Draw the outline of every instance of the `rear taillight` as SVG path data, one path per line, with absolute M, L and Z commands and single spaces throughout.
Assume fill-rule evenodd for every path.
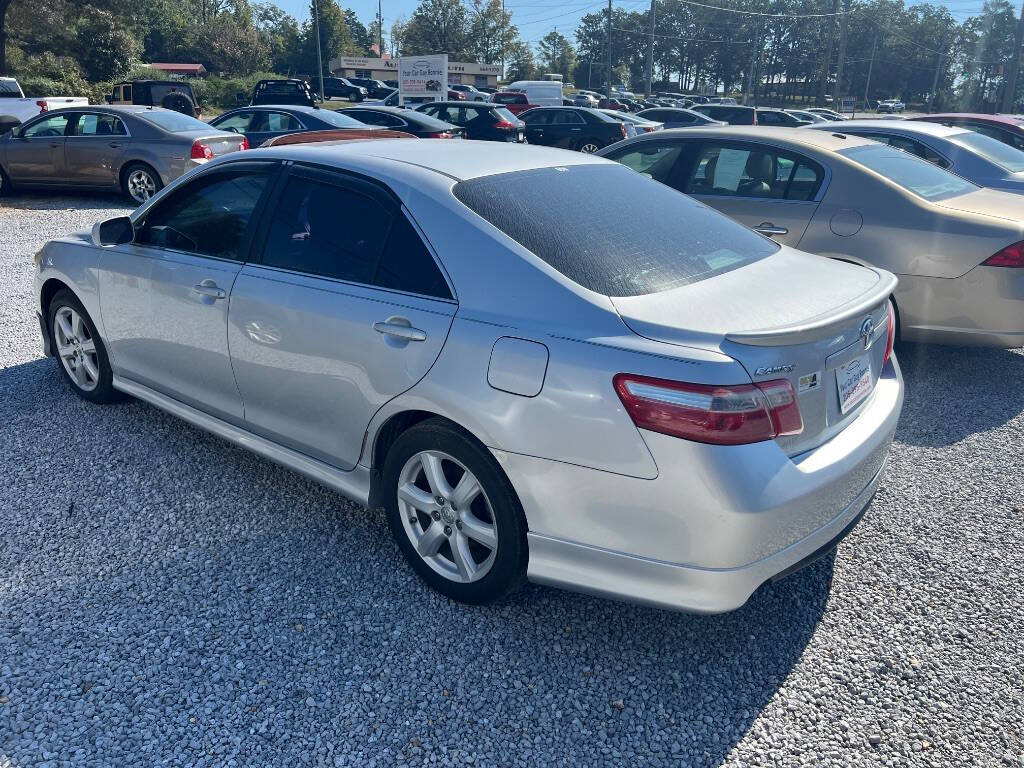
M 1006 247 L 982 262 L 983 266 L 1005 267 L 1018 268 L 1024 267 L 1024 240 Z
M 48 103 L 44 100 L 39 100 L 35 103 L 40 109 L 40 113 L 44 113 L 48 111 Z
M 239 150 L 250 150 L 250 145 L 248 141 L 247 137 L 243 137 L 239 146 Z
M 198 140 L 195 140 L 191 148 L 191 153 L 190 157 L 193 159 L 211 159 L 214 157 L 212 149 L 207 145 Z
M 613 381 L 616 391 L 637 427 L 699 442 L 723 445 L 738 445 L 768 440 L 778 436 L 798 434 L 804 429 L 794 389 L 788 380 L 780 379 L 767 382 L 729 386 L 717 386 L 687 383 L 629 374 L 617 374 Z
M 627 138 L 628 136 L 627 130 L 625 124 L 626 123 L 620 123 L 620 127 L 622 136 L 623 138 Z
M 496 122 L 493 127 L 497 130 L 511 130 L 515 127 L 513 123 L 505 120 L 501 120 Z
M 884 367 L 890 359 L 894 346 L 896 322 L 894 309 L 891 300 L 888 305 L 888 331 L 887 342 L 882 365 Z

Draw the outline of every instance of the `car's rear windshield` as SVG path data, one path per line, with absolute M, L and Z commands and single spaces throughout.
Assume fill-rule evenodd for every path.
M 20 89 L 16 81 L 10 80 L 0 80 L 0 98 L 21 98 L 21 94 Z
M 841 154 L 879 174 L 912 193 L 930 201 L 947 199 L 977 190 L 977 186 L 933 164 L 901 150 L 885 145 L 873 144 L 841 150 Z
M 504 107 L 492 107 L 492 113 L 498 115 L 503 120 L 510 122 L 517 122 L 519 119 L 514 114 Z
M 951 137 L 952 142 L 968 149 L 1006 170 L 1013 173 L 1024 171 L 1024 152 L 1000 141 L 992 137 L 971 131 L 966 131 Z
M 324 108 L 322 108 L 311 113 L 313 116 L 335 127 L 348 128 L 364 128 L 365 124 L 340 112 Z
M 463 204 L 571 280 L 593 292 L 615 297 L 651 294 L 694 283 L 757 261 L 775 252 L 778 246 L 721 214 L 676 191 L 620 165 L 601 164 L 554 167 L 487 176 L 458 183 L 453 192 Z
M 212 131 L 211 126 L 199 120 L 184 114 L 169 110 L 160 110 L 154 109 L 136 113 L 139 117 L 160 127 L 167 131 L 176 133 L 201 130 Z

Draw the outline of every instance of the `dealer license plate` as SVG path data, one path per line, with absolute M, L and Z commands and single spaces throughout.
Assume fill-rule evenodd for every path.
M 873 389 L 870 360 L 868 355 L 863 355 L 837 368 L 836 373 L 841 412 L 845 414 L 870 395 Z

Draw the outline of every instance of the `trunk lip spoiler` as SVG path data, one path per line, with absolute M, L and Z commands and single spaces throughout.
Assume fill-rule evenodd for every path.
M 779 346 L 805 342 L 821 336 L 823 332 L 832 327 L 844 324 L 858 315 L 867 315 L 880 304 L 888 300 L 898 285 L 898 278 L 893 274 L 885 270 L 868 267 L 879 276 L 878 282 L 868 291 L 827 314 L 801 322 L 750 331 L 726 332 L 725 338 L 734 343 L 751 346 Z

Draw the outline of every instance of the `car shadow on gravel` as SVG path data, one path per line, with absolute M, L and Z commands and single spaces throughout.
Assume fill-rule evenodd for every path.
M 924 447 L 942 447 L 956 443 L 974 434 L 1003 426 L 1024 410 L 1024 349 L 1011 350 L 904 343 L 897 347 L 896 354 L 905 378 L 905 405 L 895 439 L 906 444 Z
M 137 401 L 102 408 L 79 400 L 61 381 L 52 359 L 0 369 L 0 449 L 7 477 L 0 490 L 0 761 L 34 765 L 51 753 L 80 764 L 237 763 L 399 764 L 502 765 L 719 765 L 749 729 L 801 657 L 828 606 L 834 556 L 758 590 L 742 609 L 718 617 L 678 614 L 530 585 L 495 607 L 472 607 L 448 601 L 424 586 L 404 563 L 381 512 L 363 509 L 314 483 Z

